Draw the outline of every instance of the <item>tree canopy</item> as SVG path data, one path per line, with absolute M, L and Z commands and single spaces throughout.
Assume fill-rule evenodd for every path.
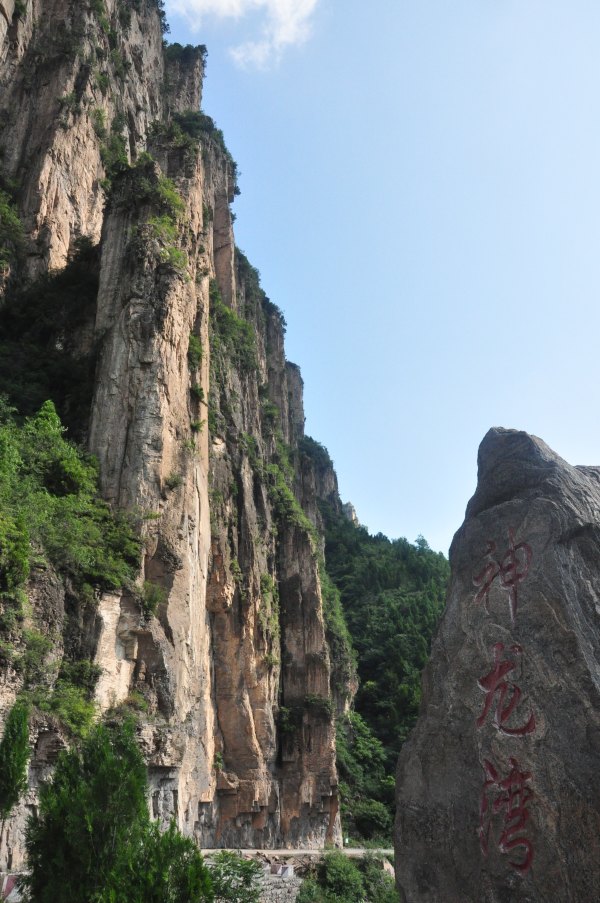
M 29 872 L 24 880 L 26 899 L 32 903 L 200 903 L 214 899 L 210 877 L 197 848 L 191 839 L 182 837 L 173 824 L 164 834 L 150 818 L 146 798 L 147 787 L 146 768 L 135 739 L 133 722 L 109 726 L 98 724 L 80 745 L 62 753 L 58 760 L 52 781 L 45 783 L 40 790 L 39 812 L 30 818 L 26 836 Z
M 404 539 L 390 540 L 382 534 L 371 536 L 366 529 L 351 522 L 331 505 L 323 504 L 322 509 L 326 530 L 325 552 L 327 572 L 340 594 L 344 615 L 358 659 L 359 688 L 355 700 L 355 712 L 338 724 L 338 764 L 342 783 L 343 811 L 355 832 L 364 837 L 389 836 L 392 823 L 394 777 L 398 753 L 416 720 L 421 696 L 421 672 L 429 656 L 431 639 L 443 608 L 449 572 L 448 562 L 442 554 L 433 552 L 421 536 L 414 545 Z

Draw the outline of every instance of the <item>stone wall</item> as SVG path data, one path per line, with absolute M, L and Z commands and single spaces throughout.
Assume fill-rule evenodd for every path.
M 263 880 L 260 899 L 262 903 L 294 903 L 299 893 L 302 883 L 302 879 L 296 877 L 290 878 L 285 878 L 272 875 L 268 875 Z

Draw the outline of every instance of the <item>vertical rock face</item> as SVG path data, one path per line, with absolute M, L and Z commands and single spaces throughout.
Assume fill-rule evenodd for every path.
M 600 898 L 600 861 L 598 842 L 600 827 L 600 468 L 570 466 L 537 438 L 512 430 L 492 429 L 480 446 L 478 487 L 451 547 L 452 576 L 446 611 L 424 676 L 422 709 L 416 729 L 400 755 L 397 788 L 396 871 L 398 884 L 408 903 L 504 903 L 510 901 L 577 903 Z
M 104 194 L 99 184 L 104 175 L 100 149 L 118 114 L 115 131 L 127 136 L 127 151 L 131 155 L 144 146 L 148 125 L 162 115 L 169 96 L 162 90 L 165 69 L 161 32 L 154 3 L 143 0 L 130 13 L 129 26 L 121 26 L 123 4 L 107 0 L 104 14 L 93 14 L 92 5 L 67 0 L 27 0 L 14 8 L 0 57 L 0 77 L 2 88 L 0 111 L 3 176 L 21 185 L 20 209 L 29 239 L 29 271 L 35 274 L 64 266 L 73 240 L 82 234 L 98 241 L 103 221 Z
M 317 475 L 298 447 L 303 435 L 302 381 L 297 367 L 285 361 L 283 316 L 260 289 L 257 273 L 235 248 L 230 208 L 235 192 L 235 167 L 210 119 L 195 117 L 193 140 L 174 128 L 173 116 L 198 112 L 204 63 L 202 48 L 164 49 L 156 2 L 83 4 L 70 0 L 26 0 L 16 17 L 5 10 L 5 34 L 0 66 L 5 180 L 21 184 L 16 198 L 28 238 L 26 269 L 30 276 L 63 266 L 81 236 L 100 243 L 100 275 L 93 343 L 98 362 L 89 426 L 89 448 L 98 457 L 102 492 L 114 506 L 133 512 L 145 544 L 138 583 L 121 594 L 103 594 L 95 611 L 78 613 L 80 655 L 92 655 L 102 671 L 95 693 L 100 711 L 138 704 L 139 736 L 149 767 L 153 814 L 167 822 L 171 817 L 202 846 L 320 845 L 340 841 L 330 656 L 325 634 L 318 559 Z M 23 859 L 22 832 L 28 808 L 35 804 L 35 769 L 48 771 L 47 756 L 38 761 L 35 734 L 31 790 L 5 830 L 0 862 L 17 868 Z M 0 695 L 3 716 L 20 690 L 17 678 L 9 675 Z M 65 742 L 58 726 L 40 725 L 60 745 Z M 47 622 L 33 602 L 38 625 Z

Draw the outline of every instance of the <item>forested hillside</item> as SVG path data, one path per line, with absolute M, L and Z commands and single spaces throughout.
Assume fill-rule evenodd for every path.
M 326 561 L 328 573 L 339 593 L 346 620 L 357 655 L 359 684 L 353 712 L 338 724 L 338 764 L 342 786 L 342 799 L 347 828 L 366 838 L 388 834 L 392 823 L 395 766 L 400 748 L 415 722 L 419 709 L 421 672 L 428 658 L 432 636 L 443 607 L 449 572 L 448 562 L 442 554 L 433 552 L 421 536 L 414 545 L 404 539 L 390 540 L 382 534 L 370 535 L 367 529 L 352 522 L 331 504 L 325 503 L 320 506 L 326 529 Z

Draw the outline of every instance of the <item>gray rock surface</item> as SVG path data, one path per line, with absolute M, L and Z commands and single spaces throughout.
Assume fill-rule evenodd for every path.
M 432 649 L 432 659 L 424 675 L 422 708 L 416 728 L 400 755 L 397 785 L 396 876 L 405 903 L 586 903 L 600 898 L 600 468 L 570 466 L 538 438 L 513 430 L 491 429 L 480 446 L 478 486 L 450 550 L 452 573 L 446 611 Z
M 302 883 L 302 879 L 297 877 L 285 878 L 274 875 L 266 875 L 262 883 L 260 899 L 261 903 L 294 903 L 299 893 Z

